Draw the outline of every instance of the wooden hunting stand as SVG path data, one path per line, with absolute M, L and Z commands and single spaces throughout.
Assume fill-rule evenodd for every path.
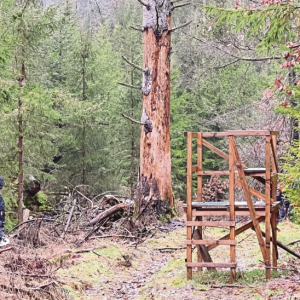
M 266 270 L 266 279 L 270 279 L 272 267 L 276 269 L 278 255 L 276 225 L 279 206 L 276 200 L 276 191 L 278 175 L 277 150 L 277 138 L 278 132 L 262 130 L 260 131 L 237 131 L 198 133 L 189 132 L 185 133 L 187 140 L 187 225 L 187 257 L 186 261 L 187 273 L 187 278 L 192 280 L 192 268 L 197 267 L 200 272 L 203 267 L 210 268 L 230 268 L 231 272 L 231 282 L 234 282 L 236 277 L 236 242 L 235 237 L 239 234 L 252 227 L 254 228 L 263 258 Z M 265 137 L 265 168 L 254 168 L 248 169 L 242 162 L 238 152 L 235 137 L 248 137 L 250 136 Z M 203 176 L 209 175 L 229 175 L 229 201 L 225 202 L 203 202 L 202 193 Z M 203 145 L 219 156 L 229 162 L 229 170 L 215 171 L 203 171 L 202 162 L 202 149 Z M 226 245 L 230 246 L 230 263 L 214 263 L 207 259 L 205 253 L 220 245 Z M 220 226 L 228 226 L 229 230 L 229 234 L 219 239 L 202 239 L 202 228 L 205 226 L 215 227 Z M 229 142 L 228 154 L 215 147 L 203 138 L 211 138 L 214 137 L 227 138 Z M 246 176 L 250 176 L 264 185 L 265 190 L 264 194 L 248 185 Z M 251 216 L 251 221 L 241 227 L 236 229 L 236 216 Z M 239 187 L 243 190 L 246 201 L 240 202 L 235 202 L 235 187 Z M 192 181 L 194 172 L 197 176 L 197 201 L 193 203 Z M 193 165 L 192 157 L 193 147 L 193 138 L 197 139 L 197 165 Z M 221 216 L 228 219 L 225 221 L 205 221 L 202 217 L 219 217 Z M 192 247 L 194 244 L 197 248 L 197 262 L 192 262 Z M 265 234 L 260 228 L 259 223 L 265 221 Z M 255 196 L 262 201 L 254 203 L 251 196 Z M 271 259 L 270 242 L 272 241 L 272 262 Z

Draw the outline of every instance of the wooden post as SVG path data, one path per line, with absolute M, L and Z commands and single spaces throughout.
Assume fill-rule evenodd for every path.
M 201 171 L 203 170 L 203 166 L 202 159 L 203 161 L 202 146 L 202 133 L 198 133 L 197 136 L 197 171 Z M 203 201 L 202 196 L 202 191 L 203 177 L 204 176 L 201 175 L 197 176 L 197 201 Z M 197 260 L 198 262 L 202 262 L 203 261 L 200 249 L 200 247 L 197 247 Z M 203 235 L 202 226 L 198 226 L 199 231 L 199 235 L 202 240 L 202 233 Z M 202 221 L 202 216 L 198 216 L 197 219 L 197 220 Z M 203 270 L 202 267 L 198 267 L 198 271 L 202 272 L 201 271 Z
M 234 151 L 232 145 L 233 144 L 229 144 L 229 193 L 230 213 L 230 221 L 235 221 L 235 210 L 234 206 L 235 198 L 235 184 L 234 163 Z M 235 263 L 236 257 L 236 252 L 235 245 L 231 245 L 230 248 L 230 259 L 231 263 Z M 230 240 L 235 240 L 235 226 L 230 225 Z M 231 268 L 231 283 L 235 282 L 236 276 L 236 270 L 235 268 Z
M 271 218 L 272 237 L 272 265 L 273 267 L 277 267 L 278 252 L 277 243 L 277 228 L 276 230 L 277 222 L 277 215 L 278 211 L 276 210 L 274 211 L 272 211 Z
M 277 216 L 278 210 L 273 208 L 271 214 L 271 220 L 272 240 L 272 265 L 273 267 L 277 267 L 278 252 L 277 243 L 277 228 L 276 230 L 277 224 Z M 272 155 L 273 159 L 272 164 L 272 172 L 275 173 L 279 170 L 277 170 L 278 167 L 276 163 L 277 155 L 277 136 L 275 135 L 271 135 Z M 271 182 L 272 193 L 272 197 L 276 202 L 277 192 L 277 180 Z
M 266 251 L 266 249 L 264 241 L 261 230 L 259 226 L 259 223 L 257 219 L 254 206 L 252 200 L 251 196 L 244 172 L 242 163 L 241 162 L 236 145 L 235 140 L 233 136 L 229 136 L 229 143 L 231 144 L 232 150 L 234 153 L 235 164 L 238 170 L 239 175 L 240 179 L 247 202 L 249 209 L 250 214 L 253 222 L 254 228 L 257 236 L 258 242 L 265 262 L 267 260 Z
M 267 134 L 266 138 L 265 161 L 266 172 L 265 177 L 266 178 L 265 185 L 265 193 L 266 197 L 265 210 L 266 215 L 265 218 L 265 227 L 266 235 L 265 239 L 266 245 L 266 256 L 265 265 L 268 267 L 272 266 L 271 265 L 270 254 L 270 235 L 271 231 L 270 224 L 271 219 L 270 208 L 270 196 L 271 188 L 270 184 L 271 180 L 271 136 Z M 271 269 L 266 267 L 266 279 L 270 279 L 271 277 Z
M 192 133 L 188 131 L 187 136 L 187 221 L 192 221 Z M 187 263 L 192 262 L 192 245 L 187 245 Z M 188 240 L 192 240 L 192 228 L 191 226 L 187 226 L 187 238 Z M 191 267 L 187 267 L 187 279 L 190 280 L 192 279 L 192 269 Z

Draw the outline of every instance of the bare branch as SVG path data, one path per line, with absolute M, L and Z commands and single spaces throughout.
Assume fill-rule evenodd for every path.
M 141 90 L 141 87 L 137 86 L 135 86 L 128 84 L 119 82 L 117 83 L 123 86 L 136 89 Z
M 183 28 L 187 26 L 193 22 L 191 21 L 188 22 L 182 25 L 172 28 L 170 31 L 173 32 L 176 30 Z
M 141 125 L 145 125 L 146 124 L 133 119 L 130 117 L 124 114 L 121 114 L 121 116 L 129 120 L 134 123 Z
M 150 9 L 150 5 L 148 4 L 147 4 L 141 0 L 138 0 L 138 2 L 144 6 L 149 10 Z
M 146 71 L 142 68 L 129 61 L 125 56 L 122 56 L 122 57 L 128 64 L 137 69 L 143 72 L 144 72 Z
M 142 28 L 138 28 L 133 26 L 130 26 L 130 28 L 143 33 L 144 30 Z
M 173 7 L 173 11 L 174 10 L 181 7 L 187 6 L 191 4 L 190 2 L 182 4 L 181 4 Z

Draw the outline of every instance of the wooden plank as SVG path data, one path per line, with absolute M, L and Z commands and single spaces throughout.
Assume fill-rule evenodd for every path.
M 212 216 L 210 217 L 217 216 L 223 216 L 230 217 L 230 213 L 229 211 L 215 210 L 208 210 L 194 211 L 193 209 L 192 214 L 193 217 L 200 216 Z M 237 209 L 235 212 L 236 217 L 237 216 L 251 216 L 251 215 L 250 211 L 242 210 L 238 211 Z M 265 211 L 263 210 L 256 210 L 256 212 L 255 212 L 257 216 L 265 216 Z
M 272 171 L 278 173 L 279 171 L 279 169 L 277 159 L 277 137 L 275 136 L 271 136 L 271 141 L 272 157 Z
M 229 175 L 229 171 L 199 171 L 195 173 L 199 176 L 210 175 L 208 176 L 217 175 Z
M 235 236 L 236 236 L 242 233 L 248 229 L 253 227 L 253 222 L 251 221 L 246 224 L 235 230 Z M 228 234 L 224 236 L 219 240 L 226 240 L 230 239 L 230 234 Z M 216 245 L 209 245 L 207 248 L 209 251 L 218 246 Z M 262 216 L 257 219 L 257 220 L 259 223 L 265 220 L 266 219 Z
M 272 265 L 273 267 L 277 267 L 278 252 L 277 243 L 277 230 L 276 225 L 277 227 L 277 212 L 272 212 L 271 216 L 271 220 L 272 238 Z
M 235 208 L 234 204 L 235 200 L 235 182 L 234 161 L 234 149 L 233 149 L 231 144 L 229 144 L 229 193 L 230 213 L 230 221 L 235 221 Z M 230 259 L 231 263 L 235 263 L 236 261 L 236 252 L 235 245 L 231 245 L 230 248 Z M 231 277 L 230 282 L 233 283 L 236 279 L 236 270 L 235 268 L 231 268 Z M 230 234 L 230 240 L 235 240 L 235 227 L 231 226 L 229 236 Z
M 235 226 L 236 224 L 236 222 L 234 221 L 186 221 L 185 224 L 187 226 L 206 226 L 210 227 L 227 226 Z
M 205 263 L 201 262 L 203 263 L 186 263 L 186 267 L 205 267 L 210 268 L 208 267 L 223 268 L 231 268 L 236 267 L 236 264 L 228 263 Z
M 227 211 L 192 211 L 192 215 L 193 217 L 198 216 L 225 216 L 229 217 L 229 212 Z
M 190 132 L 188 133 L 187 134 L 187 221 L 192 221 L 192 133 Z M 187 262 L 192 262 L 192 249 L 191 245 L 187 245 Z M 188 240 L 192 239 L 192 229 L 191 227 L 187 227 L 187 238 Z M 187 279 L 190 280 L 192 279 L 192 268 L 188 268 L 187 271 Z
M 192 166 L 192 173 L 194 173 L 198 171 L 198 167 L 196 166 Z
M 259 226 L 259 222 L 257 220 L 255 209 L 252 200 L 251 196 L 246 179 L 242 166 L 242 165 L 238 152 L 236 144 L 234 139 L 231 135 L 229 138 L 229 143 L 230 143 L 234 153 L 235 163 L 236 166 L 238 170 L 241 183 L 242 183 L 243 189 L 248 205 L 252 221 L 254 226 L 258 241 L 264 260 L 265 261 L 267 260 L 266 249 L 264 241 L 261 230 Z
M 203 170 L 203 166 L 202 159 L 203 161 L 202 144 L 203 140 L 202 139 L 202 133 L 198 133 L 197 138 L 197 163 L 198 171 L 202 171 Z M 203 202 L 202 201 L 202 185 L 203 183 L 202 176 L 198 176 L 197 179 L 197 201 Z
M 229 135 L 228 132 L 203 132 L 202 134 L 203 138 L 212 137 L 227 137 Z
M 266 198 L 265 195 L 260 192 L 249 186 L 248 185 L 249 190 L 252 195 L 257 197 L 262 200 L 265 201 Z M 235 185 L 241 188 L 242 188 L 242 184 L 240 180 L 236 179 L 235 180 Z M 271 202 L 274 202 L 274 199 L 271 199 Z
M 270 134 L 274 136 L 278 136 L 279 135 L 279 131 L 270 131 Z
M 236 245 L 236 241 L 234 240 L 187 240 L 186 243 L 188 245 Z
M 228 161 L 229 161 L 229 155 L 219 149 L 211 144 L 205 140 L 203 139 L 202 141 L 203 145 L 219 156 Z
M 238 216 L 251 216 L 251 212 L 249 211 L 235 211 L 235 215 Z M 265 211 L 257 211 L 256 209 L 255 214 L 258 216 L 265 216 Z
M 198 257 L 198 262 L 202 262 L 202 260 L 205 262 L 213 262 L 208 250 L 207 249 L 205 246 L 206 245 L 196 245 Z M 195 229 L 193 233 L 193 239 L 196 240 L 202 240 L 202 235 L 199 230 L 200 229 Z M 198 271 L 202 271 L 202 267 L 198 268 Z M 215 270 L 215 268 L 209 268 L 209 270 Z
M 273 175 L 271 177 L 271 181 L 274 182 L 272 181 L 277 181 L 278 179 L 278 174 Z
M 270 202 L 271 184 L 270 186 L 271 178 L 271 136 L 267 134 L 266 138 L 265 153 L 266 157 L 265 158 L 266 174 L 265 179 L 266 177 L 265 190 L 266 197 L 265 206 L 265 210 L 266 214 L 265 221 L 265 229 L 266 235 L 265 239 L 266 249 L 266 257 L 265 264 L 267 267 L 271 267 L 270 248 L 271 227 L 270 222 L 271 218 L 270 209 Z M 270 268 L 266 268 L 266 279 L 270 279 L 271 277 L 271 270 Z
M 226 137 L 231 135 L 236 136 L 258 136 L 275 135 L 279 135 L 279 132 L 277 131 L 260 130 L 254 131 L 248 130 L 250 131 L 237 131 L 217 132 L 202 132 L 202 136 L 205 138 L 210 137 Z M 192 137 L 195 138 L 196 138 L 198 133 L 196 132 L 192 132 Z M 184 136 L 187 136 L 188 132 L 184 132 Z
M 272 133 L 268 130 L 232 130 L 230 131 L 226 131 L 230 134 L 228 135 L 237 136 L 264 136 L 269 135 Z

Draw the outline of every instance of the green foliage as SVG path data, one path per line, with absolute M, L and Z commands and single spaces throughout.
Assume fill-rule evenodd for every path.
M 224 23 L 228 25 L 231 31 L 239 32 L 244 31 L 246 32 L 246 38 L 251 38 L 253 37 L 260 40 L 257 49 L 264 52 L 266 50 L 271 53 L 275 53 L 279 51 L 274 47 L 275 44 L 281 50 L 286 47 L 284 46 L 286 42 L 293 40 L 297 35 L 292 21 L 298 14 L 296 3 L 288 2 L 287 3 L 279 6 L 269 5 L 264 6 L 257 9 L 226 9 L 209 6 L 204 6 L 209 16 L 213 16 L 217 26 L 223 27 Z

